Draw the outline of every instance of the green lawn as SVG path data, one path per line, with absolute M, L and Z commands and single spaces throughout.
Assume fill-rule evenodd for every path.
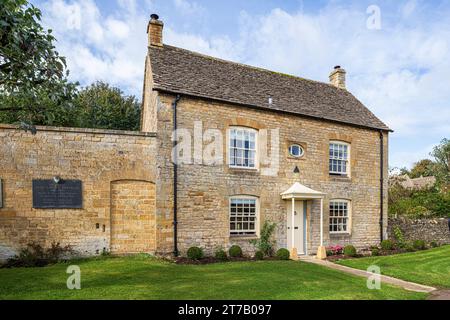
M 355 268 L 366 270 L 369 265 L 378 265 L 381 269 L 382 274 L 392 276 L 401 279 L 440 288 L 450 288 L 450 245 L 424 251 L 379 257 L 375 257 L 347 260 L 343 260 L 338 263 Z
M 369 290 L 366 286 L 366 280 L 323 267 L 302 262 L 284 261 L 269 261 L 224 263 L 198 266 L 194 265 L 178 265 L 142 256 L 110 258 L 83 260 L 71 263 L 81 266 L 81 290 L 67 290 L 66 285 L 66 269 L 69 264 L 59 264 L 42 268 L 0 269 L 0 299 L 228 299 L 399 299 L 424 299 L 426 294 L 410 292 L 383 284 L 381 290 Z

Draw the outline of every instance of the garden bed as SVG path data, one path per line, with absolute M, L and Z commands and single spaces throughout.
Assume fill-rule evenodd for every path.
M 371 247 L 360 250 L 359 253 L 354 256 L 349 256 L 344 254 L 340 246 L 336 246 L 328 248 L 327 252 L 327 256 L 326 260 L 333 262 L 343 260 L 363 258 L 372 257 L 384 256 L 388 256 L 406 253 L 421 251 L 425 251 L 441 246 L 438 244 L 435 246 L 428 245 L 428 246 L 419 247 L 415 248 L 412 246 L 399 247 L 398 243 L 392 242 L 390 249 L 385 249 L 377 247 Z
M 249 257 L 243 257 L 229 258 L 225 260 L 218 259 L 214 257 L 206 257 L 196 260 L 191 259 L 187 257 L 176 257 L 174 261 L 176 264 L 201 265 L 217 263 L 230 262 L 237 262 L 252 261 L 256 261 L 256 259 Z

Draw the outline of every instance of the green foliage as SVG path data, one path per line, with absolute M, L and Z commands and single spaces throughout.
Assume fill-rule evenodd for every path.
M 347 245 L 346 247 L 345 245 L 343 252 L 345 256 L 351 257 L 355 257 L 357 256 L 357 252 L 355 247 L 352 245 Z
M 435 241 L 431 241 L 430 243 L 430 247 L 435 248 L 439 247 L 439 243 L 438 243 Z
M 249 242 L 254 245 L 258 250 L 263 252 L 264 255 L 268 256 L 272 256 L 273 254 L 275 241 L 271 238 L 274 232 L 276 227 L 276 223 L 271 223 L 267 221 L 266 222 L 265 221 L 261 230 L 259 239 L 253 240 Z
M 201 248 L 194 246 L 192 247 L 190 247 L 187 252 L 187 257 L 192 260 L 198 260 L 202 258 L 203 258 L 203 251 Z
M 264 255 L 263 251 L 259 250 L 255 252 L 255 256 L 254 256 L 256 260 L 262 260 L 264 259 Z
M 389 214 L 391 215 L 406 216 L 412 218 L 437 217 L 447 217 L 450 211 L 450 192 L 442 192 L 435 188 L 420 190 L 409 190 L 404 188 L 398 184 L 389 187 Z
M 290 251 L 284 248 L 281 248 L 277 250 L 276 255 L 277 259 L 282 260 L 289 260 L 290 256 Z
M 446 192 L 450 192 L 449 187 L 450 189 L 450 140 L 445 138 L 444 138 L 437 147 L 436 145 L 430 155 L 434 157 L 435 165 L 433 169 L 433 173 L 437 179 L 437 183 L 442 191 Z
M 73 108 L 72 101 L 76 93 L 76 84 L 70 83 L 67 79 L 66 63 L 65 58 L 60 56 L 53 44 L 55 40 L 51 30 L 45 30 L 41 25 L 41 11 L 24 0 L 3 0 L 0 9 L 0 122 L 12 123 L 17 122 L 39 124 L 52 124 L 57 123 L 70 124 Z
M 139 130 L 141 109 L 140 104 L 134 96 L 127 96 L 118 88 L 109 86 L 106 82 L 97 82 L 81 90 L 74 101 L 77 115 L 76 122 L 76 127 L 123 130 Z
M 425 250 L 426 248 L 426 244 L 424 240 L 414 240 L 412 246 L 413 244 L 413 247 L 417 250 Z
M 394 236 L 396 240 L 396 241 L 400 247 L 404 247 L 405 243 L 403 233 L 401 229 L 397 226 L 395 226 L 393 230 Z
M 379 248 L 375 247 L 376 248 L 372 248 L 371 251 L 371 255 L 374 256 L 378 256 L 380 255 L 380 251 Z
M 432 160 L 428 159 L 424 159 L 415 163 L 410 172 L 409 173 L 409 177 L 412 178 L 418 178 L 422 176 L 424 177 L 429 176 L 433 176 L 434 172 L 434 163 Z
M 229 248 L 229 256 L 234 258 L 238 257 L 242 257 L 242 251 L 241 247 L 237 245 L 234 245 Z
M 74 253 L 73 249 L 68 245 L 63 247 L 58 243 L 52 243 L 49 248 L 45 248 L 39 244 L 33 242 L 28 244 L 25 248 L 21 249 L 18 255 L 12 258 L 8 259 L 6 263 L 3 267 L 9 268 L 14 267 L 41 267 L 59 262 L 62 259 L 71 255 Z
M 216 250 L 215 254 L 215 258 L 221 261 L 227 261 L 228 259 L 227 253 L 221 248 L 217 250 Z
M 381 248 L 384 250 L 393 250 L 395 247 L 393 241 L 386 239 L 381 242 Z

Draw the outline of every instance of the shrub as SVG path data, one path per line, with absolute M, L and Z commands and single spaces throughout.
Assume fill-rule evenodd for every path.
M 277 259 L 282 260 L 289 260 L 290 256 L 290 251 L 284 248 L 280 248 L 276 253 L 276 255 Z
M 52 243 L 49 248 L 45 248 L 39 244 L 33 242 L 30 243 L 24 248 L 20 250 L 19 254 L 12 258 L 8 259 L 4 267 L 8 268 L 13 267 L 41 267 L 59 262 L 66 258 L 69 258 L 69 256 L 74 254 L 73 248 L 69 245 L 63 247 L 58 243 Z
M 389 213 L 394 216 L 401 215 L 409 216 L 411 218 L 419 218 L 432 216 L 437 217 L 446 217 L 450 209 L 450 193 L 446 192 L 439 192 L 438 188 L 434 188 L 419 190 L 412 190 L 406 189 L 397 184 L 394 186 L 390 186 L 389 191 Z
M 417 250 L 425 250 L 426 248 L 426 244 L 424 240 L 415 240 L 412 245 L 413 245 L 413 247 Z
M 229 256 L 234 258 L 238 257 L 242 257 L 242 250 L 239 245 L 234 245 L 230 247 L 229 252 Z
M 343 252 L 345 256 L 351 257 L 355 257 L 357 254 L 356 248 L 352 245 L 347 245 L 346 247 L 345 245 Z
M 381 243 L 381 248 L 384 250 L 392 250 L 394 249 L 394 245 L 393 241 L 389 240 L 383 240 Z
M 376 248 L 372 248 L 371 253 L 372 256 L 378 256 L 380 255 L 380 251 L 379 249 L 375 247 Z
M 394 236 L 399 246 L 400 247 L 404 247 L 405 243 L 402 230 L 397 226 L 395 226 L 393 232 L 394 232 Z
M 264 259 L 264 255 L 263 251 L 259 250 L 255 252 L 255 259 L 258 260 L 262 260 Z
M 408 252 L 412 252 L 416 251 L 416 250 L 413 245 L 412 243 L 407 243 L 405 247 L 406 251 Z
M 431 247 L 434 248 L 439 247 L 439 244 L 435 241 L 431 241 L 430 244 Z
M 263 224 L 263 226 L 261 230 L 259 239 L 251 240 L 250 239 L 250 243 L 254 245 L 258 250 L 258 251 L 262 251 L 264 255 L 268 256 L 272 256 L 273 255 L 274 247 L 274 240 L 272 239 L 273 231 L 274 233 L 276 227 L 276 223 L 271 223 L 267 221 Z
M 218 249 L 215 253 L 215 258 L 221 261 L 225 261 L 229 259 L 228 258 L 226 251 L 222 249 Z
M 332 256 L 333 255 L 333 251 L 332 251 L 328 249 L 326 251 L 326 255 L 328 256 Z
M 193 246 L 194 247 L 190 247 L 187 252 L 187 257 L 192 260 L 198 260 L 202 258 L 203 258 L 203 251 L 201 248 Z

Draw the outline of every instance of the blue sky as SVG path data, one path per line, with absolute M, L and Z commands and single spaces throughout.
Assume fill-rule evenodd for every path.
M 415 161 L 427 157 L 432 148 L 444 137 L 450 138 L 450 1 L 411 0 L 397 1 L 355 1 L 321 0 L 317 1 L 233 0 L 224 1 L 180 0 L 118 0 L 104 1 L 82 0 L 36 0 L 31 2 L 42 9 L 45 25 L 53 29 L 58 40 L 57 49 L 67 57 L 72 79 L 86 85 L 96 80 L 105 80 L 129 93 L 141 97 L 147 40 L 146 28 L 150 14 L 156 12 L 164 22 L 164 42 L 170 44 L 222 58 L 292 74 L 320 81 L 328 81 L 328 75 L 334 65 L 340 65 L 347 70 L 348 89 L 395 131 L 390 138 L 390 166 L 411 166 Z M 380 11 L 380 28 L 373 28 L 373 9 L 374 4 Z

